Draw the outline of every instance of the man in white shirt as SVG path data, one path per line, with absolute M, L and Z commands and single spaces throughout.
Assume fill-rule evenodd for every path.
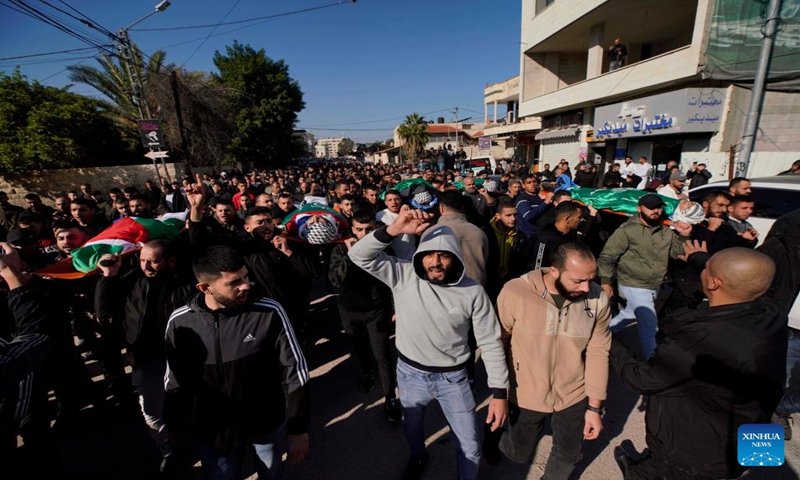
M 653 171 L 653 167 L 648 162 L 646 156 L 641 156 L 638 161 L 638 164 L 633 167 L 634 173 L 643 179 L 637 187 L 638 190 L 643 190 L 651 180 Z
M 399 217 L 402 204 L 402 199 L 400 193 L 396 190 L 390 190 L 386 192 L 384 201 L 387 208 L 377 213 L 376 217 L 377 221 L 389 226 Z M 407 260 L 411 260 L 416 250 L 416 238 L 408 234 L 403 234 L 393 239 L 391 246 L 394 251 L 395 257 Z
M 632 156 L 625 156 L 624 163 L 621 167 L 620 172 L 622 178 L 627 177 L 629 173 L 636 174 L 636 165 L 632 161 Z
M 677 199 L 688 199 L 688 196 L 683 191 L 687 177 L 683 174 L 679 172 L 673 172 L 669 178 L 669 183 L 661 187 L 657 192 L 659 195 L 670 198 Z

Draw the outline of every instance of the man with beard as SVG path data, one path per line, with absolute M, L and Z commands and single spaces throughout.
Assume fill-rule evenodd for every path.
M 272 207 L 272 217 L 282 220 L 286 217 L 298 209 L 294 205 L 294 203 L 292 195 L 288 193 L 280 193 L 278 196 L 277 204 Z
M 702 284 L 700 280 L 700 271 L 685 261 L 672 259 L 670 267 L 673 281 L 673 291 L 665 306 L 668 313 L 672 313 L 684 307 L 693 309 L 698 307 L 705 297 L 703 293 Z M 697 241 L 699 245 L 705 242 L 709 247 L 713 242 L 717 231 L 725 222 L 725 216 L 731 200 L 729 195 L 722 191 L 712 191 L 705 196 L 702 203 L 706 218 L 704 222 L 693 226 L 690 240 Z
M 166 370 L 166 360 L 163 342 L 168 316 L 179 307 L 184 305 L 193 292 L 194 279 L 176 269 L 177 252 L 174 244 L 164 240 L 154 240 L 145 244 L 139 254 L 139 266 L 122 272 L 122 259 L 119 255 L 105 254 L 98 260 L 98 267 L 102 273 L 95 290 L 95 311 L 101 324 L 118 329 L 117 334 L 124 338 L 128 362 L 132 368 L 132 383 L 138 394 L 142 413 L 163 459 L 161 468 L 165 470 L 167 458 L 171 454 L 168 444 L 168 433 L 164 425 L 163 414 L 164 395 L 163 380 Z
M 487 433 L 484 449 L 489 463 L 497 464 L 500 451 L 514 462 L 524 463 L 530 460 L 542 435 L 546 418 L 551 417 L 554 445 L 545 469 L 545 478 L 567 480 L 581 456 L 582 439 L 595 440 L 601 433 L 608 376 L 608 359 L 611 337 L 608 327 L 611 316 L 608 296 L 593 280 L 597 273 L 597 264 L 591 251 L 585 246 L 573 242 L 563 244 L 555 249 L 549 261 L 551 266 L 533 271 L 506 284 L 498 299 L 498 312 L 503 332 L 503 342 L 508 347 L 512 387 L 509 394 L 511 413 L 508 431 L 499 435 Z
M 613 281 L 616 279 L 620 296 L 627 301 L 625 308 L 611 320 L 610 327 L 613 332 L 619 331 L 626 326 L 629 321 L 635 319 L 640 340 L 641 358 L 645 360 L 651 357 L 655 348 L 655 339 L 657 328 L 657 316 L 655 310 L 655 299 L 662 284 L 666 273 L 669 259 L 683 255 L 682 243 L 689 239 L 692 229 L 691 225 L 680 222 L 673 222 L 674 231 L 662 223 L 665 219 L 663 212 L 664 202 L 658 194 L 646 194 L 638 200 L 637 213 L 615 231 L 608 240 L 598 259 L 598 263 L 602 286 L 609 297 L 613 296 Z
M 500 329 L 490 299 L 480 284 L 466 276 L 458 240 L 448 226 L 438 226 L 424 235 L 412 261 L 391 257 L 382 251 L 400 234 L 416 235 L 424 232 L 432 215 L 405 207 L 393 223 L 368 235 L 351 247 L 349 255 L 352 262 L 392 288 L 396 311 L 397 378 L 403 412 L 403 425 L 411 456 L 403 474 L 403 479 L 420 479 L 427 459 L 424 429 L 424 413 L 431 400 L 438 401 L 457 440 L 458 479 L 476 479 L 481 455 L 475 411 L 475 400 L 469 385 L 466 364 L 471 354 L 467 344 L 468 332 L 472 326 L 488 375 L 488 385 L 493 390 L 486 421 L 494 432 L 506 421 L 508 373 L 500 337 Z
M 288 462 L 295 465 L 308 455 L 309 398 L 307 385 L 309 375 L 305 360 L 284 309 L 278 302 L 265 297 L 250 299 L 250 283 L 244 259 L 231 247 L 215 245 L 207 248 L 194 258 L 192 267 L 200 293 L 190 298 L 187 304 L 173 312 L 166 327 L 166 354 L 168 363 L 165 380 L 166 394 L 164 418 L 170 433 L 171 446 L 180 450 L 187 440 L 185 436 L 188 428 L 198 442 L 198 451 L 205 477 L 213 479 L 240 478 L 243 461 L 248 451 L 255 452 L 255 467 L 260 479 L 282 478 L 282 458 L 284 443 L 288 441 Z

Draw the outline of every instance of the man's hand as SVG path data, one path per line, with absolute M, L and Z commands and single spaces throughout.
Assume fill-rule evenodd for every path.
M 595 217 L 597 216 L 598 210 L 593 207 L 593 202 L 591 202 L 587 205 L 588 211 L 589 209 L 590 216 Z
M 285 237 L 277 236 L 272 239 L 272 242 L 276 249 L 277 249 L 288 257 L 292 255 L 293 251 L 289 246 L 288 241 Z
M 715 231 L 721 226 L 725 223 L 724 219 L 719 218 L 715 217 L 711 217 L 707 219 L 708 225 L 707 229 L 710 231 Z
M 96 267 L 100 269 L 104 277 L 113 277 L 118 275 L 121 267 L 121 256 L 114 254 L 103 254 L 98 261 Z
M 4 252 L 0 257 L 0 275 L 6 282 L 11 291 L 22 286 L 26 283 L 26 279 L 22 273 L 23 269 L 21 259 L 16 249 L 6 242 L 0 242 L 0 247 Z
M 493 432 L 502 427 L 508 418 L 508 401 L 505 399 L 499 399 L 493 398 L 490 402 L 488 408 L 488 413 L 486 423 L 491 425 L 490 430 Z
M 692 225 L 685 222 L 677 222 L 673 223 L 675 231 L 680 235 L 683 236 L 690 236 L 692 231 Z
M 741 234 L 742 238 L 749 241 L 757 241 L 759 233 L 755 229 L 751 228 L 748 228 L 743 234 Z
M 357 240 L 357 239 L 352 237 L 347 239 L 342 243 L 344 243 L 348 251 L 356 244 Z
M 679 255 L 677 258 L 684 261 L 688 261 L 688 258 L 693 254 L 699 252 L 707 252 L 707 246 L 705 240 L 701 243 L 696 240 L 687 240 L 683 245 L 684 255 Z
M 399 216 L 392 224 L 387 227 L 387 233 L 393 236 L 397 236 L 405 234 L 414 235 L 418 235 L 425 231 L 431 225 L 427 221 L 434 216 L 421 210 L 413 210 L 405 204 L 401 209 Z
M 287 462 L 290 465 L 296 465 L 305 459 L 309 452 L 309 438 L 307 432 L 306 434 L 294 435 L 288 435 L 288 444 L 287 451 L 288 455 Z
M 614 293 L 612 285 L 606 284 L 604 284 L 600 287 L 604 290 L 602 291 L 605 291 L 609 298 L 612 298 Z
M 598 413 L 587 410 L 585 413 L 585 423 L 583 431 L 584 440 L 593 440 L 598 438 L 603 428 L 602 417 Z

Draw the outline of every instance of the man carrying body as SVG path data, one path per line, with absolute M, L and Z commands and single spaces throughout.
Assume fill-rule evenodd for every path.
M 551 416 L 554 442 L 544 473 L 545 479 L 568 479 L 580 457 L 582 439 L 591 440 L 597 439 L 602 429 L 603 402 L 606 398 L 608 374 L 608 355 L 611 339 L 608 327 L 611 314 L 608 297 L 593 280 L 597 273 L 597 264 L 591 251 L 578 243 L 567 243 L 557 248 L 551 258 L 550 267 L 533 271 L 508 283 L 498 297 L 498 311 L 503 331 L 503 340 L 508 349 L 512 388 L 510 392 L 511 412 L 509 428 L 499 439 L 499 450 L 514 462 L 524 463 L 530 460 L 542 435 L 546 418 Z M 492 461 L 491 455 L 487 452 L 487 460 Z M 487 445 L 490 452 L 495 445 Z
M 709 249 L 709 253 L 715 253 L 724 249 L 734 247 L 755 248 L 758 242 L 758 233 L 752 225 L 747 221 L 752 214 L 755 203 L 753 198 L 749 196 L 743 195 L 733 197 L 730 201 L 728 208 L 728 220 L 717 231 L 712 242 L 708 245 Z
M 400 193 L 396 190 L 390 190 L 386 192 L 384 201 L 386 205 L 385 209 L 377 213 L 376 217 L 377 221 L 389 226 L 399 217 L 402 205 L 402 199 Z M 416 239 L 413 235 L 403 234 L 393 239 L 392 246 L 394 252 L 397 258 L 409 260 L 413 257 L 416 246 Z
M 494 214 L 494 208 L 497 200 L 488 193 L 485 188 L 478 188 L 473 177 L 466 177 L 463 181 L 463 195 L 470 200 L 470 204 L 463 210 L 471 222 L 479 227 L 485 226 Z
M 627 302 L 625 308 L 611 320 L 610 327 L 612 331 L 618 331 L 625 327 L 629 320 L 636 319 L 642 357 L 645 360 L 651 356 L 655 348 L 655 339 L 658 323 L 655 308 L 655 299 L 666 275 L 669 258 L 675 258 L 683 254 L 682 243 L 688 239 L 692 229 L 691 225 L 675 222 L 675 233 L 663 224 L 663 200 L 657 194 L 648 194 L 639 199 L 637 209 L 638 215 L 632 217 L 614 232 L 608 240 L 598 259 L 599 272 L 603 288 L 610 298 L 613 294 L 612 281 L 616 278 L 620 294 Z
M 708 306 L 681 312 L 664 320 L 655 355 L 647 361 L 638 360 L 616 337 L 612 343 L 611 364 L 624 384 L 638 393 L 649 395 L 646 418 L 646 438 L 650 454 L 635 462 L 623 448 L 617 447 L 614 454 L 626 480 L 647 480 L 658 478 L 677 480 L 700 480 L 739 477 L 745 470 L 737 454 L 738 428 L 744 424 L 768 423 L 781 398 L 786 365 L 787 332 L 786 317 L 762 298 L 770 286 L 775 270 L 774 262 L 764 254 L 743 248 L 730 248 L 712 256 L 701 275 L 704 292 L 708 299 Z M 691 263 L 703 253 L 696 253 L 688 258 Z
M 165 378 L 166 398 L 164 415 L 173 448 L 180 448 L 185 441 L 186 428 L 190 426 L 199 443 L 199 456 L 207 479 L 239 479 L 245 453 L 252 447 L 255 451 L 256 470 L 260 479 L 281 478 L 282 458 L 288 431 L 288 463 L 303 461 L 308 453 L 309 398 L 307 384 L 309 375 L 305 359 L 281 304 L 267 298 L 249 299 L 250 284 L 243 258 L 230 247 L 217 245 L 208 247 L 194 258 L 192 266 L 199 292 L 170 316 L 166 331 L 167 374 Z
M 500 336 L 500 328 L 488 296 L 479 284 L 465 276 L 459 243 L 448 226 L 434 228 L 424 236 L 411 262 L 387 256 L 383 251 L 397 236 L 404 234 L 415 235 L 424 231 L 431 216 L 423 211 L 405 208 L 394 223 L 367 236 L 352 247 L 348 255 L 354 263 L 391 287 L 395 298 L 398 359 L 397 374 L 403 413 L 404 432 L 411 451 L 411 457 L 404 473 L 404 479 L 419 479 L 426 460 L 424 426 L 424 414 L 429 401 L 438 400 L 457 441 L 459 479 L 476 479 L 481 454 L 475 414 L 475 402 L 467 378 L 466 362 L 471 354 L 467 345 L 468 329 L 472 326 L 487 370 L 489 387 L 493 390 L 493 398 L 489 404 L 487 421 L 494 431 L 503 424 L 507 415 L 508 374 Z

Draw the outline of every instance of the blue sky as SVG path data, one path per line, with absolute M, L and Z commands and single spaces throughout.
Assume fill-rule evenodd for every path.
M 167 52 L 167 60 L 190 70 L 214 71 L 213 53 L 238 40 L 288 63 L 292 77 L 298 80 L 305 94 L 306 108 L 300 115 L 298 127 L 311 129 L 318 138 L 343 135 L 364 142 L 387 139 L 402 117 L 416 111 L 431 119 L 441 116 L 452 122 L 454 107 L 460 107 L 459 117 L 482 121 L 484 84 L 506 80 L 519 72 L 520 0 L 360 0 L 355 4 L 345 4 L 251 24 L 222 26 L 191 56 L 212 29 L 157 31 L 130 31 L 131 38 L 147 53 L 160 48 Z M 133 28 L 164 28 L 218 23 L 235 6 L 225 21 L 236 21 L 334 3 L 338 0 L 295 0 L 283 2 L 248 0 L 174 0 L 171 6 Z M 2 6 L 11 0 L 0 0 L 0 54 L 2 58 L 86 47 L 84 43 L 48 25 Z M 100 1 L 86 0 L 46 0 L 52 5 L 73 13 L 65 4 L 73 7 L 114 32 L 152 11 L 157 0 Z M 70 83 L 64 67 L 80 62 L 95 63 L 89 51 L 0 62 L 0 70 L 10 73 L 18 63 L 24 75 L 58 88 Z M 38 0 L 20 0 L 26 4 L 68 20 L 82 32 L 93 32 Z M 70 90 L 87 95 L 98 95 L 89 86 L 77 84 Z

